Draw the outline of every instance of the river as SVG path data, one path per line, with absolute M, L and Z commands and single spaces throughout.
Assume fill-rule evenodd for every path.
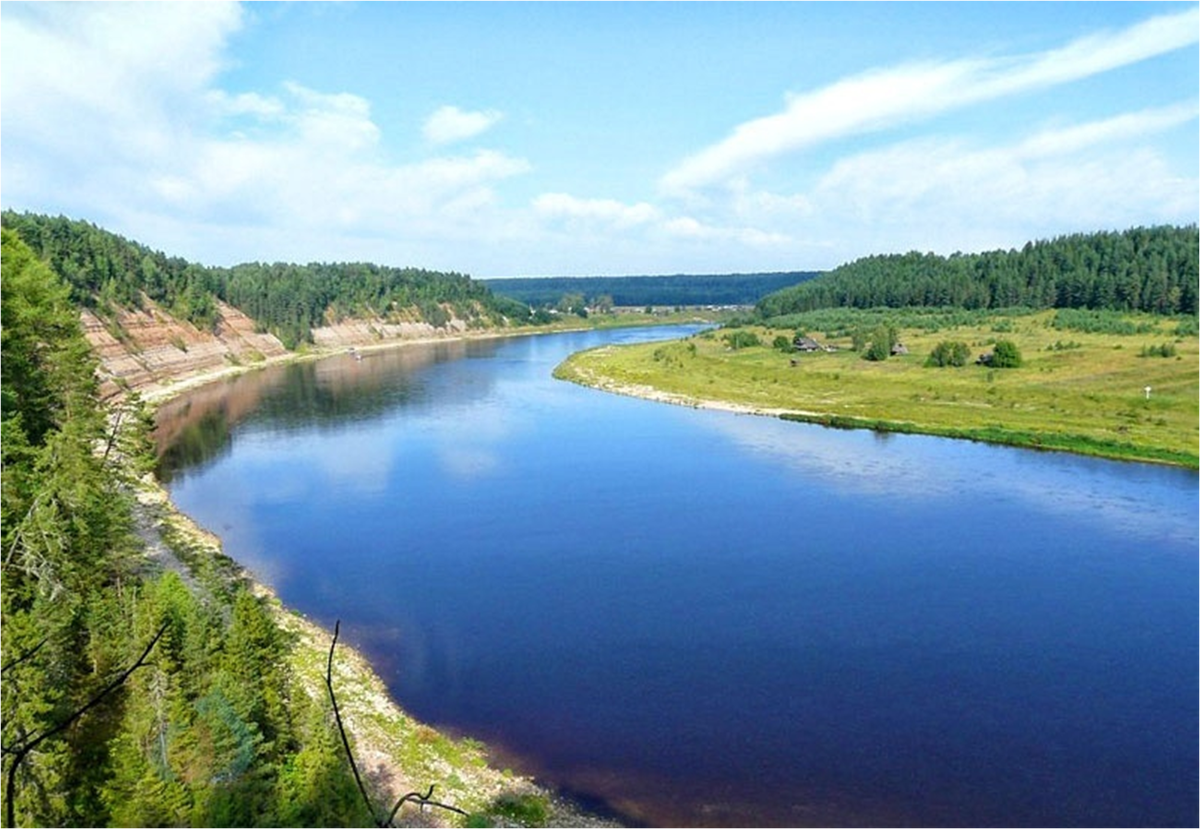
M 1025 826 L 1194 825 L 1197 819 L 1198 480 L 1196 472 L 924 437 L 847 431 L 615 396 L 551 379 L 552 368 L 574 350 L 606 343 L 681 336 L 679 330 L 645 329 L 433 344 L 281 366 L 202 388 L 161 408 L 162 475 L 177 506 L 224 539 L 225 551 L 275 589 L 286 604 L 343 633 L 369 656 L 402 707 L 427 723 L 488 742 L 501 761 L 647 825 L 990 825 Z

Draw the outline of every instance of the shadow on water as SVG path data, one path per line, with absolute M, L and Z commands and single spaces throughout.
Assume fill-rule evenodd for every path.
M 454 341 L 340 355 L 315 362 L 285 364 L 211 383 L 159 407 L 154 436 L 159 458 L 157 472 L 159 479 L 168 484 L 184 470 L 199 471 L 231 450 L 233 435 L 242 424 L 266 432 L 285 432 L 312 425 L 321 430 L 337 429 L 349 423 L 360 423 L 384 417 L 397 406 L 415 406 L 427 399 L 418 375 L 423 368 L 442 362 L 492 354 L 498 345 L 491 341 Z

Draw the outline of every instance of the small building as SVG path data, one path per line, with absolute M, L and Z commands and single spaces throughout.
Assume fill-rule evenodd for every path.
M 794 350 L 804 352 L 811 352 L 822 351 L 823 347 L 814 339 L 804 336 L 796 336 L 793 342 Z

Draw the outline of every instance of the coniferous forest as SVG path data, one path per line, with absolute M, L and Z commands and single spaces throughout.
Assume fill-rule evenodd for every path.
M 1047 241 L 1029 242 L 1020 250 L 941 256 L 929 253 L 869 256 L 841 266 L 821 277 L 771 294 L 758 302 L 757 311 L 766 318 L 825 308 L 946 307 L 977 309 L 1018 307 L 1137 311 L 1168 315 L 1197 315 L 1198 265 L 1200 235 L 1195 226 L 1139 228 L 1126 231 L 1068 235 Z
M 364 263 L 313 263 L 305 265 L 281 263 L 243 263 L 230 268 L 209 267 L 170 257 L 80 220 L 4 211 L 3 226 L 11 229 L 69 285 L 73 300 L 102 314 L 112 307 L 140 308 L 143 293 L 176 317 L 210 330 L 217 321 L 216 300 L 230 304 L 255 320 L 262 329 L 276 335 L 289 350 L 311 340 L 311 329 L 351 316 L 386 316 L 417 311 L 420 319 L 440 327 L 449 320 L 451 309 L 458 318 L 480 327 L 526 322 L 531 312 L 525 304 L 492 294 L 484 285 L 464 275 L 411 268 L 394 268 Z
M 135 403 L 117 415 L 103 410 L 96 397 L 95 368 L 68 285 L 8 228 L 3 230 L 2 515 L 3 813 L 4 825 L 50 826 L 147 825 L 348 825 L 368 822 L 326 708 L 301 690 L 284 657 L 288 642 L 267 609 L 245 586 L 218 580 L 187 582 L 177 573 L 148 570 L 133 523 L 131 479 L 153 463 L 147 418 Z

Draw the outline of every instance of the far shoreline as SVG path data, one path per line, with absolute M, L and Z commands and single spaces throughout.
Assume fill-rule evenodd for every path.
M 736 401 L 701 397 L 668 391 L 651 385 L 622 382 L 599 375 L 591 369 L 583 366 L 578 358 L 583 354 L 602 352 L 603 348 L 571 355 L 553 370 L 556 378 L 605 392 L 684 407 L 766 417 L 839 429 L 863 429 L 885 433 L 918 435 L 956 440 L 964 440 L 1014 448 L 1058 452 L 1113 461 L 1170 466 L 1195 471 L 1200 469 L 1200 459 L 1186 453 L 1155 453 L 1153 449 L 1103 442 L 1080 436 L 1026 431 L 997 427 L 986 429 L 955 428 L 923 424 L 910 421 L 840 415 L 832 412 L 783 407 L 762 406 Z

